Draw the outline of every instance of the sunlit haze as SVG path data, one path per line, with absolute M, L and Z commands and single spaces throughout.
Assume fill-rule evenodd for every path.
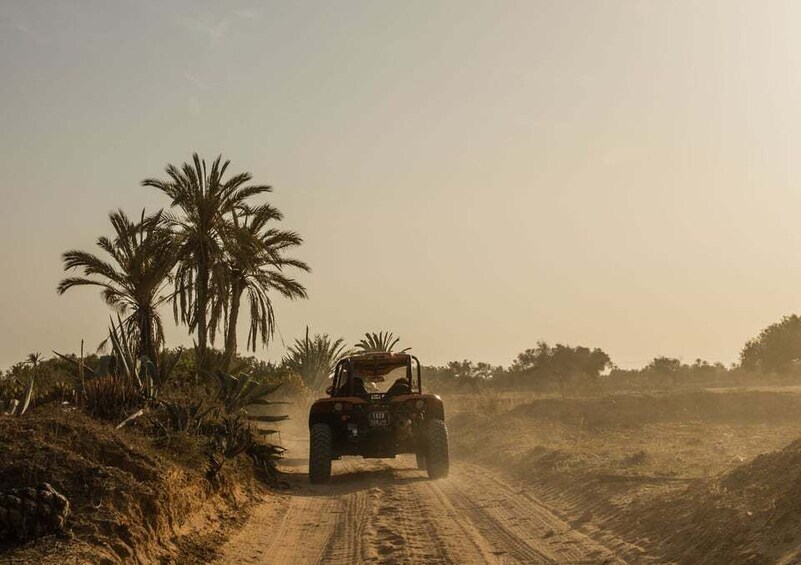
M 163 176 L 165 164 L 187 162 L 195 150 L 209 160 L 222 153 L 235 171 L 251 171 L 256 181 L 274 186 L 270 200 L 285 214 L 284 227 L 299 231 L 306 243 L 296 252 L 314 271 L 300 277 L 311 295 L 308 301 L 276 301 L 279 330 L 275 343 L 255 354 L 276 361 L 305 326 L 354 342 L 366 331 L 391 330 L 427 364 L 467 358 L 504 365 L 539 340 L 603 348 L 620 367 L 639 366 L 658 355 L 732 363 L 746 340 L 783 315 L 801 310 L 801 68 L 801 5 L 790 2 L 232 2 L 30 2 L 0 1 L 0 253 L 4 265 L 0 298 L 0 364 L 7 366 L 33 351 L 76 351 L 82 338 L 92 350 L 106 334 L 109 310 L 91 287 L 57 296 L 55 288 L 63 274 L 60 254 L 70 248 L 93 250 L 96 237 L 110 233 L 107 213 L 119 207 L 132 215 L 170 205 L 160 192 L 139 186 L 142 178 Z M 191 344 L 186 328 L 170 325 L 166 342 Z

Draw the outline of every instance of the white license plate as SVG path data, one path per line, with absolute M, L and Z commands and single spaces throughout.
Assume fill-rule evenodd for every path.
M 376 411 L 370 413 L 370 424 L 373 426 L 379 426 L 383 427 L 389 425 L 389 413 L 385 411 Z

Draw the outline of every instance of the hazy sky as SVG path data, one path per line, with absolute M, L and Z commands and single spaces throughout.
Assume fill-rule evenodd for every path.
M 132 214 L 168 205 L 164 197 L 138 183 L 197 151 L 211 159 L 219 152 L 275 189 L 272 200 L 307 241 L 298 255 L 312 265 L 308 302 L 277 302 L 280 334 L 288 344 L 306 326 L 354 341 L 366 330 L 390 329 L 428 363 L 467 358 L 505 364 L 538 340 L 603 347 L 621 367 L 636 366 L 659 354 L 733 362 L 745 340 L 779 317 L 801 309 L 801 6 L 792 2 L 419 1 L 387 2 L 57 2 L 0 0 L 0 290 L 0 365 L 10 364 L 32 351 L 77 350 L 82 337 L 93 348 L 104 335 L 108 312 L 93 288 L 78 288 L 59 298 L 54 290 L 62 274 L 59 254 L 69 248 L 92 249 L 97 236 L 110 232 L 107 213 L 118 206 Z M 278 360 L 284 349 L 279 336 L 275 345 L 257 355 Z M 184 328 L 170 328 L 169 343 L 189 343 Z

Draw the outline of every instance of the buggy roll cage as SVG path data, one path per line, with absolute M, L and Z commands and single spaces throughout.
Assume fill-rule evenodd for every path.
M 349 386 L 347 391 L 342 391 L 341 388 L 343 383 L 339 383 L 346 369 L 348 374 L 354 374 L 358 363 L 354 363 L 354 357 L 346 357 L 338 362 L 334 370 L 330 391 L 331 397 L 342 396 L 352 396 L 355 394 L 354 387 L 354 379 L 349 379 Z M 412 361 L 416 362 L 416 375 L 417 393 L 422 393 L 421 366 L 419 360 L 415 356 L 408 354 L 402 354 L 406 356 L 406 379 L 411 389 L 414 390 L 414 386 Z M 366 360 L 370 359 L 369 354 L 355 357 L 358 360 Z M 401 363 L 392 368 L 402 367 Z M 376 359 L 380 361 L 380 356 L 376 355 Z

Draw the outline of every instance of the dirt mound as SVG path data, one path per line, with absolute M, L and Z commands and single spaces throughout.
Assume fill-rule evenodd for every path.
M 172 444 L 169 450 L 156 450 L 150 439 L 134 433 L 122 431 L 89 418 L 78 411 L 53 407 L 36 411 L 23 418 L 0 418 L 0 491 L 48 483 L 69 499 L 72 511 L 68 527 L 73 539 L 45 538 L 20 546 L 6 540 L 0 550 L 13 559 L 35 562 L 64 561 L 64 555 L 91 562 L 150 561 L 174 558 L 179 555 L 186 561 L 186 551 L 199 546 L 197 560 L 205 560 L 203 538 L 217 535 L 230 519 L 239 515 L 235 508 L 247 498 L 243 489 L 256 488 L 242 472 L 242 480 L 230 481 L 214 490 L 203 477 L 204 465 L 198 460 L 199 448 L 187 437 Z M 229 473 L 237 474 L 237 467 L 232 465 Z
M 683 393 L 660 395 L 615 395 L 593 398 L 559 398 L 541 399 L 516 407 L 511 413 L 528 418 L 561 422 L 586 427 L 594 427 L 678 421 L 687 422 L 733 422 L 742 424 L 748 422 L 772 422 L 788 420 L 798 420 L 801 412 L 801 395 L 777 392 L 751 391 L 721 393 L 705 391 L 695 391 Z
M 683 492 L 652 500 L 647 505 L 636 505 L 630 509 L 623 521 L 637 520 L 641 533 L 654 539 L 661 539 L 663 553 L 684 562 L 696 562 L 699 555 L 712 555 L 721 562 L 756 562 L 797 561 L 801 553 L 801 440 L 797 440 L 782 450 L 763 455 L 715 479 L 692 485 Z

